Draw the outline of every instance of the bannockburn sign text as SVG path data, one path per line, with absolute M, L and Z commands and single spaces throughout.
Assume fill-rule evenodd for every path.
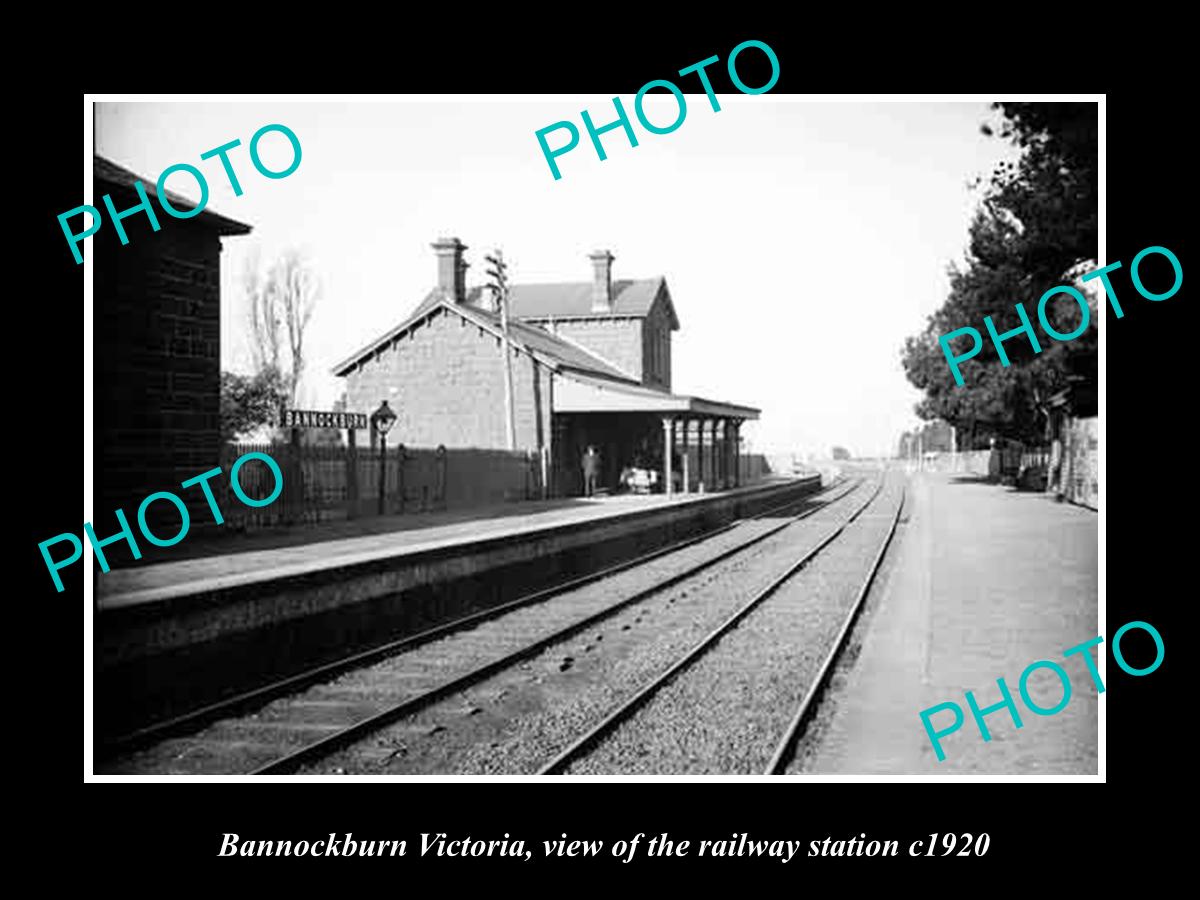
M 327 428 L 364 429 L 369 425 L 366 413 L 315 411 L 285 409 L 282 413 L 281 422 L 281 427 L 288 428 L 301 428 L 306 427 Z

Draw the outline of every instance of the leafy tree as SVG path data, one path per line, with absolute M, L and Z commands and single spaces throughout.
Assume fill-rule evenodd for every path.
M 1094 379 L 1097 332 L 1095 321 L 1103 309 L 1094 305 L 1091 285 L 1087 291 L 1092 322 L 1080 337 L 1068 342 L 1053 341 L 1038 328 L 1036 308 L 1041 295 L 1052 286 L 1070 282 L 1089 269 L 1078 264 L 1096 258 L 1098 237 L 1097 190 L 1097 108 L 1091 103 L 1009 103 L 992 105 L 1003 114 L 997 134 L 1023 150 L 1019 162 L 1003 162 L 992 174 L 970 228 L 965 262 L 950 266 L 950 292 L 944 304 L 930 317 L 923 332 L 906 340 L 901 356 L 908 379 L 926 394 L 915 410 L 924 419 L 941 418 L 960 429 L 967 449 L 994 435 L 1035 442 L 1044 434 L 1047 399 L 1067 385 L 1070 373 L 1089 368 Z M 984 343 L 979 356 L 960 364 L 964 385 L 957 385 L 938 340 L 942 334 L 967 326 L 980 330 Z M 981 321 L 989 314 L 1000 335 L 1022 325 L 1015 307 L 1020 301 L 1034 326 L 1042 352 L 1036 354 L 1024 334 L 1004 342 L 1011 365 L 1003 368 Z M 1070 333 L 1078 327 L 1080 312 L 1069 297 L 1059 297 L 1047 306 L 1047 318 L 1058 333 Z M 951 346 L 966 350 L 968 337 Z M 983 125 L 986 135 L 998 130 Z
M 225 371 L 221 373 L 220 428 L 222 442 L 232 441 L 265 426 L 274 426 L 278 423 L 280 409 L 285 395 L 282 375 L 275 369 L 269 368 L 264 371 L 248 376 Z

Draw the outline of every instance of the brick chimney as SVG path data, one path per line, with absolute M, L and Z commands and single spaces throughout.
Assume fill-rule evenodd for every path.
M 463 258 L 463 252 L 468 248 L 455 237 L 442 237 L 430 246 L 437 252 L 438 286 L 451 301 L 458 303 L 464 302 L 466 294 L 466 270 L 468 265 Z
M 610 312 L 612 308 L 612 288 L 611 265 L 615 257 L 607 250 L 598 250 L 588 255 L 593 267 L 592 312 Z

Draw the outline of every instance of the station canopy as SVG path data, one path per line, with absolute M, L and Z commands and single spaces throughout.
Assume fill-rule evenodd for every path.
M 760 409 L 697 397 L 674 394 L 647 386 L 624 383 L 573 373 L 556 379 L 553 396 L 553 412 L 558 413 L 590 413 L 629 412 L 681 417 L 686 416 L 758 420 Z

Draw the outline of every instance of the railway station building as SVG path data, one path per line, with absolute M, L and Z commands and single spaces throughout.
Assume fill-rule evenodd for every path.
M 680 323 L 665 278 L 613 280 L 613 255 L 605 250 L 590 254 L 591 281 L 511 286 L 506 339 L 510 356 L 515 447 L 509 447 L 506 416 L 503 318 L 489 289 L 466 286 L 466 247 L 455 237 L 435 241 L 437 283 L 406 319 L 335 366 L 333 373 L 346 379 L 347 409 L 369 414 L 386 399 L 398 418 L 388 438 L 411 446 L 518 450 L 538 456 L 549 496 L 571 496 L 583 493 L 582 457 L 589 445 L 600 453 L 598 487 L 616 491 L 626 470 L 636 468 L 658 472 L 658 484 L 668 491 L 698 491 L 733 487 L 740 481 L 738 459 L 741 423 L 759 418 L 758 408 L 677 393 L 672 391 L 671 340 Z

